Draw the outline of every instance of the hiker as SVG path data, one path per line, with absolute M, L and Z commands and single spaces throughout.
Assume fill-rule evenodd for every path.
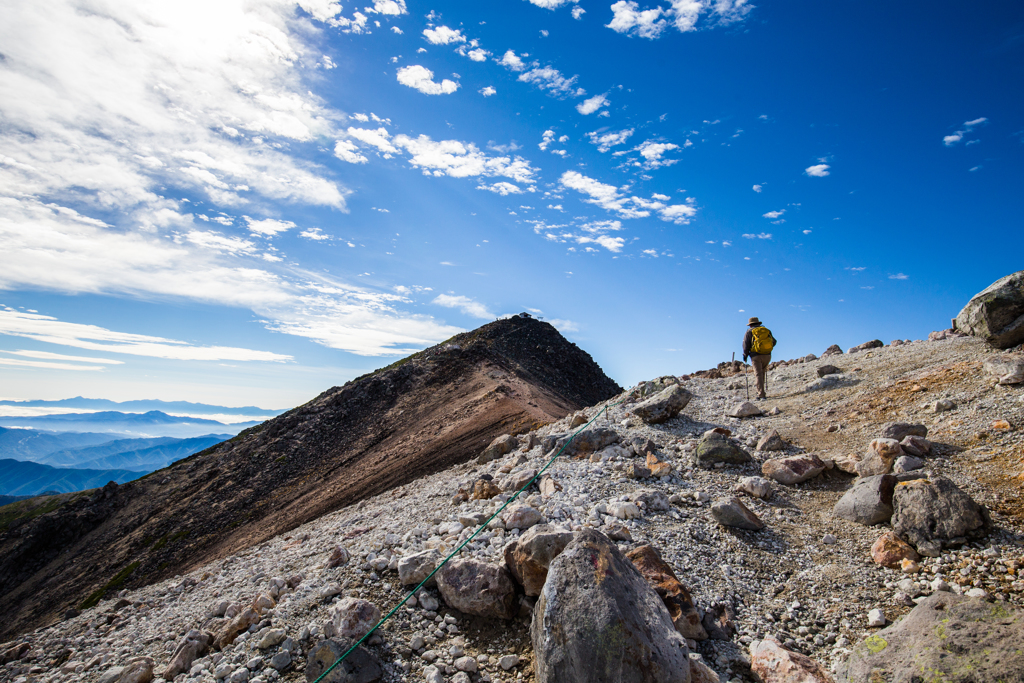
M 766 397 L 766 374 L 771 358 L 771 353 L 777 342 L 768 328 L 764 327 L 757 317 L 751 317 L 748 321 L 748 328 L 743 341 L 743 361 L 746 362 L 749 355 L 756 374 L 757 399 L 763 401 Z

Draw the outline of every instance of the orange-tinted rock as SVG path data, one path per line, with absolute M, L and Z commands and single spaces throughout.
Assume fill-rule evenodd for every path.
M 489 480 L 480 479 L 475 482 L 473 488 L 470 498 L 472 499 L 488 500 L 500 494 L 503 490 Z
M 769 637 L 761 641 L 756 641 L 750 646 L 751 660 L 751 669 L 763 683 L 834 683 L 833 677 L 816 661 L 804 655 L 784 649 L 775 639 Z
M 919 557 L 918 553 L 908 544 L 891 531 L 887 531 L 875 541 L 870 552 L 872 558 L 875 563 L 894 569 L 900 568 L 903 560 L 917 561 Z
M 697 640 L 705 640 L 708 636 L 702 624 L 697 610 L 689 591 L 677 578 L 671 568 L 661 557 L 656 548 L 650 545 L 644 545 L 634 549 L 626 555 L 655 590 L 665 603 L 677 631 L 685 637 Z
M 660 461 L 652 452 L 646 455 L 646 466 L 650 471 L 652 476 L 658 477 L 671 475 L 672 467 L 669 463 Z

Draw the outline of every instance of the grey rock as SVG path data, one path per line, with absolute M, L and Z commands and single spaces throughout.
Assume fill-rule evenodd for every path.
M 346 639 L 352 639 L 357 640 L 370 631 L 380 619 L 381 613 L 374 603 L 358 598 L 346 597 L 333 606 L 330 611 L 336 635 Z
M 285 628 L 277 628 L 275 629 L 271 629 L 264 634 L 257 646 L 260 649 L 267 649 L 278 645 L 285 640 L 286 636 Z
M 762 464 L 762 474 L 766 477 L 785 485 L 792 485 L 806 481 L 821 474 L 826 469 L 826 464 L 816 454 L 802 454 L 781 458 L 777 458 L 768 460 Z
M 711 469 L 716 463 L 739 464 L 745 464 L 754 461 L 750 454 L 723 435 L 713 432 L 705 434 L 698 443 L 695 453 L 696 464 L 701 467 Z
M 843 354 L 842 348 L 837 344 L 834 344 L 829 347 L 826 350 L 821 356 L 822 358 L 830 356 L 841 355 Z
M 749 530 L 760 530 L 766 525 L 736 497 L 722 498 L 711 505 L 711 516 L 719 523 L 724 526 Z
M 663 423 L 674 417 L 685 408 L 692 398 L 692 394 L 677 384 L 673 384 L 652 397 L 635 406 L 631 411 L 648 424 L 658 424 Z
M 983 364 L 983 368 L 986 373 L 999 378 L 999 384 L 1008 385 L 1024 383 L 1024 357 L 1018 355 L 1007 357 L 997 357 L 986 360 Z
M 606 536 L 592 529 L 584 529 L 551 564 L 547 581 L 534 609 L 531 634 L 536 660 L 535 666 L 537 683 L 592 683 L 596 681 L 615 681 L 619 683 L 690 683 L 689 654 L 684 638 L 677 632 L 666 606 L 636 568 Z
M 506 528 L 511 529 L 516 528 L 524 530 L 545 521 L 543 514 L 538 510 L 530 505 L 518 504 L 507 508 L 502 518 Z
M 501 457 L 513 450 L 519 444 L 515 437 L 509 434 L 504 434 L 494 439 L 484 450 L 480 455 L 477 460 L 479 464 L 483 464 Z
M 97 683 L 116 683 L 116 682 L 124 671 L 126 667 L 122 666 L 114 666 L 105 671 L 98 680 Z
M 652 473 L 650 469 L 636 462 L 631 462 L 626 464 L 625 472 L 626 476 L 631 479 L 646 479 L 651 477 Z
M 961 546 L 968 538 L 982 536 L 991 525 L 987 510 L 980 505 L 948 479 L 940 476 L 933 479 L 920 479 L 902 483 L 897 487 L 893 497 L 892 527 L 894 532 L 916 548 L 921 555 L 936 557 L 940 555 L 942 548 Z
M 148 683 L 154 679 L 153 673 L 154 661 L 152 657 L 136 657 L 128 662 L 118 679 L 116 683 Z
M 916 457 L 904 455 L 905 456 L 898 457 L 893 466 L 893 473 L 900 474 L 921 469 L 924 465 L 924 461 Z
M 429 549 L 424 551 L 402 557 L 398 563 L 399 582 L 403 585 L 417 585 L 429 576 L 434 570 L 442 558 L 441 553 L 435 549 Z M 431 586 L 436 585 L 436 577 L 431 577 L 430 581 L 424 585 Z
M 758 441 L 756 449 L 760 451 L 781 451 L 786 449 L 787 445 L 777 430 L 773 429 Z
M 1024 680 L 1024 651 L 1019 644 L 1024 641 L 1024 610 L 1002 603 L 994 605 L 982 599 L 958 596 L 949 592 L 937 592 L 922 601 L 901 620 L 869 637 L 856 646 L 848 660 L 841 664 L 837 672 L 837 681 L 844 683 L 869 683 L 873 681 L 937 681 L 987 683 Z M 927 671 L 927 678 L 920 675 Z
M 746 417 L 758 416 L 762 414 L 762 411 L 755 405 L 752 402 L 744 401 L 732 407 L 726 414 L 731 417 L 741 418 Z
M 502 481 L 502 489 L 506 491 L 517 491 L 521 489 L 533 480 L 537 476 L 538 470 L 530 468 L 512 472 Z
M 273 655 L 270 660 L 269 665 L 276 670 L 281 671 L 288 667 L 291 663 L 292 659 L 290 653 L 286 651 L 282 651 Z
M 880 348 L 884 347 L 884 344 L 881 340 L 875 339 L 850 348 L 846 353 L 852 354 L 871 349 Z
M 831 375 L 838 374 L 842 373 L 842 370 L 836 366 L 830 364 L 826 364 L 817 368 L 817 374 L 819 378 L 825 377 L 827 375 Z
M 927 437 L 928 431 L 927 427 L 923 424 L 915 424 L 899 422 L 887 424 L 883 431 L 882 436 L 885 438 L 894 439 L 900 441 L 909 436 Z
M 539 595 L 545 581 L 550 563 L 574 538 L 571 532 L 545 524 L 532 527 L 516 540 L 505 546 L 504 553 L 505 561 L 512 576 L 523 588 L 526 595 L 531 596 Z
M 924 457 L 931 455 L 933 448 L 932 443 L 926 439 L 920 436 L 908 435 L 899 442 L 902 449 L 906 454 L 917 457 Z
M 377 658 L 363 646 L 359 646 L 323 678 L 319 683 L 372 683 L 383 678 L 383 670 Z M 355 641 L 340 639 L 331 639 L 321 641 L 312 647 L 308 655 L 304 675 L 307 683 L 315 681 L 343 655 L 351 648 Z
M 734 623 L 735 615 L 731 607 L 723 603 L 718 603 L 708 607 L 705 612 L 702 624 L 710 639 L 715 640 L 730 641 L 736 632 Z
M 893 438 L 880 438 L 871 441 L 867 454 L 856 464 L 856 472 L 863 477 L 885 474 L 891 472 L 894 463 L 903 453 L 898 441 Z
M 847 520 L 868 526 L 887 522 L 893 515 L 893 496 L 897 481 L 896 477 L 890 474 L 884 474 L 857 479 L 851 488 L 842 496 L 833 509 L 833 514 Z
M 563 453 L 567 456 L 583 456 L 600 450 L 619 441 L 620 435 L 613 429 L 605 427 L 596 427 L 592 426 L 579 434 L 570 442 L 568 441 L 571 435 L 563 437 L 556 444 L 559 448 L 568 442 Z
M 633 436 L 629 442 L 629 448 L 638 456 L 643 457 L 647 455 L 656 453 L 658 448 L 655 442 L 648 438 L 640 436 Z
M 189 631 L 173 652 L 167 667 L 161 675 L 165 680 L 171 680 L 180 673 L 189 671 L 194 660 L 204 654 L 208 648 L 213 636 L 194 629 Z
M 764 499 L 771 495 L 772 489 L 772 485 L 771 481 L 763 477 L 755 476 L 748 476 L 740 479 L 734 487 L 733 491 L 744 493 L 760 499 Z
M 630 495 L 630 500 L 635 503 L 641 504 L 642 502 L 647 511 L 666 511 L 671 509 L 671 505 L 666 494 L 660 491 L 653 489 L 642 489 Z
M 472 559 L 452 559 L 436 574 L 439 591 L 448 605 L 463 612 L 483 617 L 509 619 L 514 617 L 518 611 L 515 588 L 512 577 L 508 570 L 497 564 L 487 563 Z
M 954 327 L 958 331 L 980 337 L 998 348 L 1010 348 L 1024 342 L 1024 269 L 1000 279 L 973 297 L 953 321 Z
M 841 374 L 830 374 L 804 385 L 803 392 L 810 392 L 834 388 L 852 383 L 850 379 L 845 375 Z

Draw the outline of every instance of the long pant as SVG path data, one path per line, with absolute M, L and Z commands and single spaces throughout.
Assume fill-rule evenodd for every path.
M 766 375 L 769 363 L 771 362 L 771 354 L 765 354 L 763 355 L 751 355 L 750 359 L 756 375 L 756 384 L 757 394 L 759 398 L 766 398 Z

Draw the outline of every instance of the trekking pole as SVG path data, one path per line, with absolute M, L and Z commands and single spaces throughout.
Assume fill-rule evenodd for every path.
M 747 401 L 749 401 L 749 379 L 747 369 L 745 363 L 743 370 L 745 379 L 746 395 Z

